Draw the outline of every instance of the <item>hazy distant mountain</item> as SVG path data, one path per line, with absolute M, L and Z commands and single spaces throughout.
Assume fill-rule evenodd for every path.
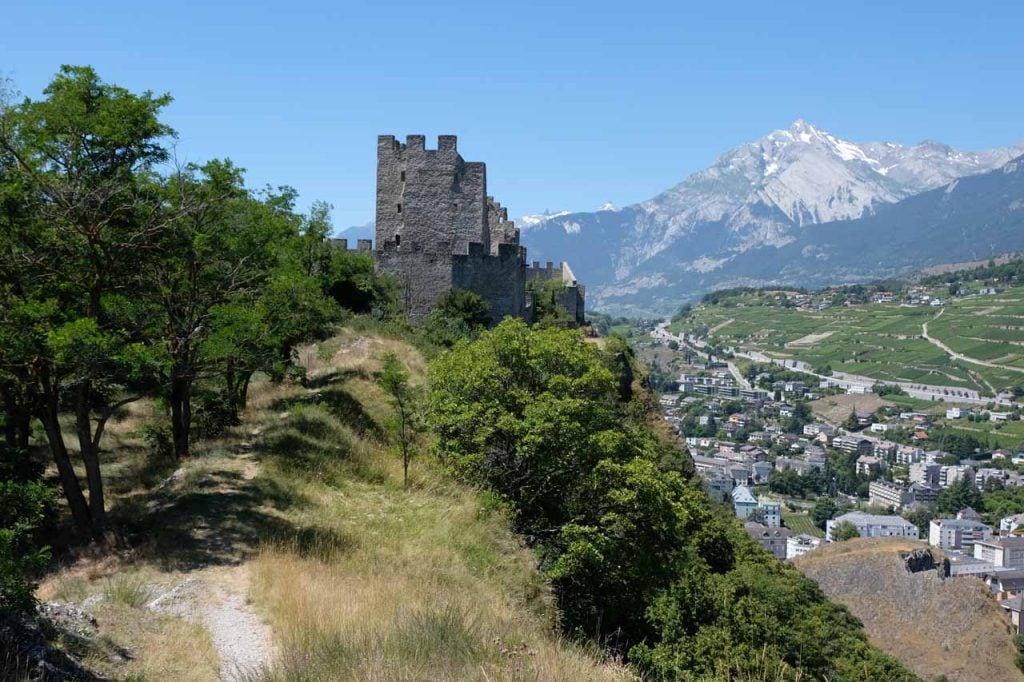
M 728 151 L 711 166 L 648 201 L 620 209 L 578 213 L 562 212 L 532 216 L 520 222 L 531 259 L 545 260 L 569 253 L 576 275 L 587 284 L 590 307 L 631 306 L 665 308 L 677 305 L 681 285 L 692 287 L 691 294 L 713 287 L 719 281 L 755 277 L 726 266 L 752 251 L 777 250 L 812 235 L 816 226 L 872 216 L 887 206 L 961 178 L 991 171 L 1024 153 L 1024 146 L 968 153 L 931 141 L 909 146 L 883 142 L 859 144 L 843 140 L 798 119 L 786 130 L 777 130 L 759 140 Z
M 365 224 L 357 226 L 352 226 L 334 235 L 336 238 L 349 239 L 349 247 L 354 249 L 356 245 L 356 240 L 361 239 L 375 239 L 375 221 L 372 220 Z

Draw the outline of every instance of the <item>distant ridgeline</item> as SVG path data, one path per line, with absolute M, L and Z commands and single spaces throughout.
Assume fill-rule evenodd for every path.
M 411 322 L 422 322 L 440 300 L 454 288 L 477 293 L 490 304 L 490 317 L 495 324 L 507 316 L 530 319 L 533 305 L 526 284 L 532 280 L 559 281 L 564 285 L 556 300 L 578 324 L 584 321 L 585 291 L 566 262 L 527 265 L 526 248 L 520 245 L 520 232 L 508 218 L 507 210 L 487 194 L 485 163 L 464 161 L 456 149 L 456 136 L 439 136 L 437 150 L 426 150 L 424 135 L 409 135 L 404 145 L 391 135 L 378 137 L 376 225 L 376 270 L 396 276 L 402 289 L 401 303 Z

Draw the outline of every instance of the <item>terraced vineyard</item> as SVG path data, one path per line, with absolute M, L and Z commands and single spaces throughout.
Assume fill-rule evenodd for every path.
M 824 537 L 823 531 L 815 525 L 809 514 L 795 513 L 784 511 L 782 514 L 784 525 L 795 533 L 811 535 L 817 537 Z
M 973 389 L 987 395 L 1024 384 L 1024 288 L 1017 287 L 999 294 L 955 299 L 941 307 L 919 305 L 877 304 L 832 307 L 821 311 L 804 311 L 779 306 L 771 297 L 754 293 L 738 295 L 715 305 L 700 305 L 684 320 L 671 326 L 670 330 L 705 336 L 713 345 L 763 353 L 777 359 L 797 359 L 809 364 L 888 381 L 901 381 Z M 925 322 L 931 338 L 947 347 L 948 351 L 922 336 Z M 966 356 L 962 359 L 952 357 L 949 351 Z

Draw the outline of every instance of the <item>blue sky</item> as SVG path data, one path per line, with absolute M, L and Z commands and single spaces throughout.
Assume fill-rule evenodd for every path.
M 37 96 L 61 63 L 92 64 L 106 80 L 134 89 L 169 92 L 176 98 L 165 119 L 180 132 L 177 155 L 185 161 L 227 156 L 248 170 L 251 185 L 288 184 L 298 188 L 305 203 L 320 198 L 333 204 L 338 229 L 372 219 L 376 134 L 457 134 L 464 158 L 487 161 L 490 191 L 515 215 L 557 209 L 589 210 L 608 200 L 623 205 L 646 199 L 712 162 L 721 153 L 801 117 L 839 136 L 858 141 L 882 139 L 910 143 L 930 138 L 968 149 L 1004 145 L 1024 138 L 1024 53 L 1021 36 L 1024 4 L 1015 0 L 983 2 L 698 2 L 330 2 L 323 0 L 280 2 L 91 2 L 16 0 L 4 3 L 4 35 L 0 42 L 0 70 L 27 96 Z

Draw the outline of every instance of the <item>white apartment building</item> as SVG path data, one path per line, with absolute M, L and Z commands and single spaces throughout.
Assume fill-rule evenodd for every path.
M 989 562 L 997 568 L 1024 568 L 1024 537 L 1004 537 L 978 541 L 974 542 L 974 558 Z
M 874 506 L 885 507 L 891 507 L 897 509 L 901 509 L 902 507 L 915 501 L 913 492 L 901 485 L 884 481 L 872 481 L 869 485 L 869 503 Z
M 992 528 L 979 521 L 963 519 L 935 519 L 930 522 L 929 529 L 929 544 L 944 549 L 961 549 L 970 552 L 977 541 L 988 540 L 992 538 L 993 534 Z
M 827 522 L 826 527 L 826 542 L 832 542 L 832 532 L 835 526 L 845 521 L 849 522 L 855 526 L 862 537 L 905 537 L 919 540 L 919 531 L 917 526 L 899 516 L 883 515 L 874 515 L 863 512 L 856 511 L 844 514 Z

